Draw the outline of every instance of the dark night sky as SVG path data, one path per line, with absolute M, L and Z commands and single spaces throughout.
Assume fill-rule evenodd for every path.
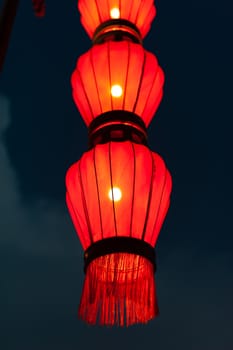
M 157 245 L 158 269 L 156 276 L 160 310 L 160 317 L 145 326 L 134 326 L 127 329 L 90 327 L 78 320 L 76 314 L 83 280 L 82 251 L 67 213 L 64 201 L 64 176 L 69 165 L 81 157 L 87 146 L 86 129 L 72 101 L 70 85 L 70 76 L 78 56 L 90 47 L 91 43 L 80 24 L 75 1 L 48 1 L 46 18 L 40 20 L 33 16 L 30 1 L 22 1 L 16 20 L 3 72 L 0 78 L 0 300 L 0 349 L 5 350 L 64 350 L 101 348 L 106 349 L 144 349 L 152 347 L 158 350 L 233 350 L 233 237 L 232 220 L 233 216 L 232 191 L 233 168 L 232 163 L 233 73 L 233 5 L 230 0 L 176 1 L 158 1 L 156 3 L 158 12 L 150 33 L 144 43 L 144 47 L 156 54 L 166 74 L 166 82 L 164 99 L 149 130 L 150 146 L 164 158 L 173 176 L 172 204 Z

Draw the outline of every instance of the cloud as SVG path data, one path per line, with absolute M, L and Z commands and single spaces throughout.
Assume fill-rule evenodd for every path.
M 0 219 L 0 240 L 1 246 L 10 248 L 26 254 L 51 255 L 63 256 L 69 254 L 70 246 L 72 240 L 77 240 L 65 206 L 65 202 L 52 201 L 45 198 L 31 203 L 30 207 L 24 203 L 20 192 L 16 174 L 8 156 L 6 146 L 4 142 L 4 135 L 11 122 L 10 111 L 10 101 L 5 97 L 0 95 Z M 81 256 L 81 251 L 79 248 L 79 253 Z

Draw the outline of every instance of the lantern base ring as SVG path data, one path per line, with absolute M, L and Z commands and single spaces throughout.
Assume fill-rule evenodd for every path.
M 130 237 L 110 237 L 112 238 L 107 238 L 96 242 L 92 244 L 88 247 L 84 253 L 84 272 L 86 272 L 88 266 L 93 260 L 105 255 L 116 253 L 129 253 L 145 257 L 151 262 L 154 267 L 154 273 L 156 270 L 156 260 L 155 251 L 153 247 L 145 241 L 138 239 Z
M 106 143 L 112 141 L 118 141 L 120 142 L 128 140 L 140 144 L 147 145 L 147 130 L 145 125 L 143 121 L 139 116 L 132 112 L 121 110 L 113 110 L 102 114 L 94 119 L 89 126 L 89 149 L 93 147 L 98 144 Z
M 142 45 L 142 41 L 141 34 L 137 27 L 131 22 L 127 20 L 123 19 L 111 19 L 99 25 L 95 31 L 94 35 L 93 36 L 93 45 L 99 44 L 103 43 L 107 41 L 116 41 L 129 40 L 131 41 Z

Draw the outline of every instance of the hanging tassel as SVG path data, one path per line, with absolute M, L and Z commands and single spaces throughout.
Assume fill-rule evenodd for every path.
M 137 323 L 146 323 L 158 314 L 158 308 L 157 303 L 153 264 L 147 259 L 141 256 L 129 253 L 114 253 L 98 257 L 90 263 L 87 268 L 79 310 L 79 317 L 89 324 L 96 324 L 114 326 L 112 325 L 128 326 Z

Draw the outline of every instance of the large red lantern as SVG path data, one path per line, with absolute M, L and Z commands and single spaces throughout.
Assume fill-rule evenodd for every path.
M 93 1 L 85 0 L 78 0 L 78 6 L 81 16 L 81 22 L 86 31 L 91 38 L 95 37 L 101 27 L 103 28 L 107 26 L 115 30 L 122 28 L 127 24 L 131 26 L 135 26 L 135 30 L 139 31 L 142 37 L 145 37 L 149 30 L 152 22 L 156 14 L 156 9 L 152 0 L 129 0 L 125 1 L 117 0 L 97 0 Z
M 85 250 L 86 276 L 79 311 L 79 316 L 89 323 L 95 323 L 99 317 L 100 324 L 120 324 L 145 323 L 156 315 L 158 310 L 157 306 L 154 279 L 154 272 L 153 249 L 170 203 L 171 177 L 161 157 L 151 151 L 147 147 L 128 141 L 123 142 L 110 142 L 96 146 L 84 154 L 81 159 L 70 168 L 66 176 L 67 198 L 67 204 L 82 245 Z
M 115 42 L 109 40 L 106 44 L 95 45 L 86 53 L 79 58 L 71 80 L 74 100 L 85 122 L 88 126 L 95 118 L 106 112 L 113 111 L 129 111 L 140 117 L 144 122 L 147 127 L 158 107 L 163 95 L 164 74 L 155 56 L 151 53 L 143 49 L 141 45 L 126 41 Z

